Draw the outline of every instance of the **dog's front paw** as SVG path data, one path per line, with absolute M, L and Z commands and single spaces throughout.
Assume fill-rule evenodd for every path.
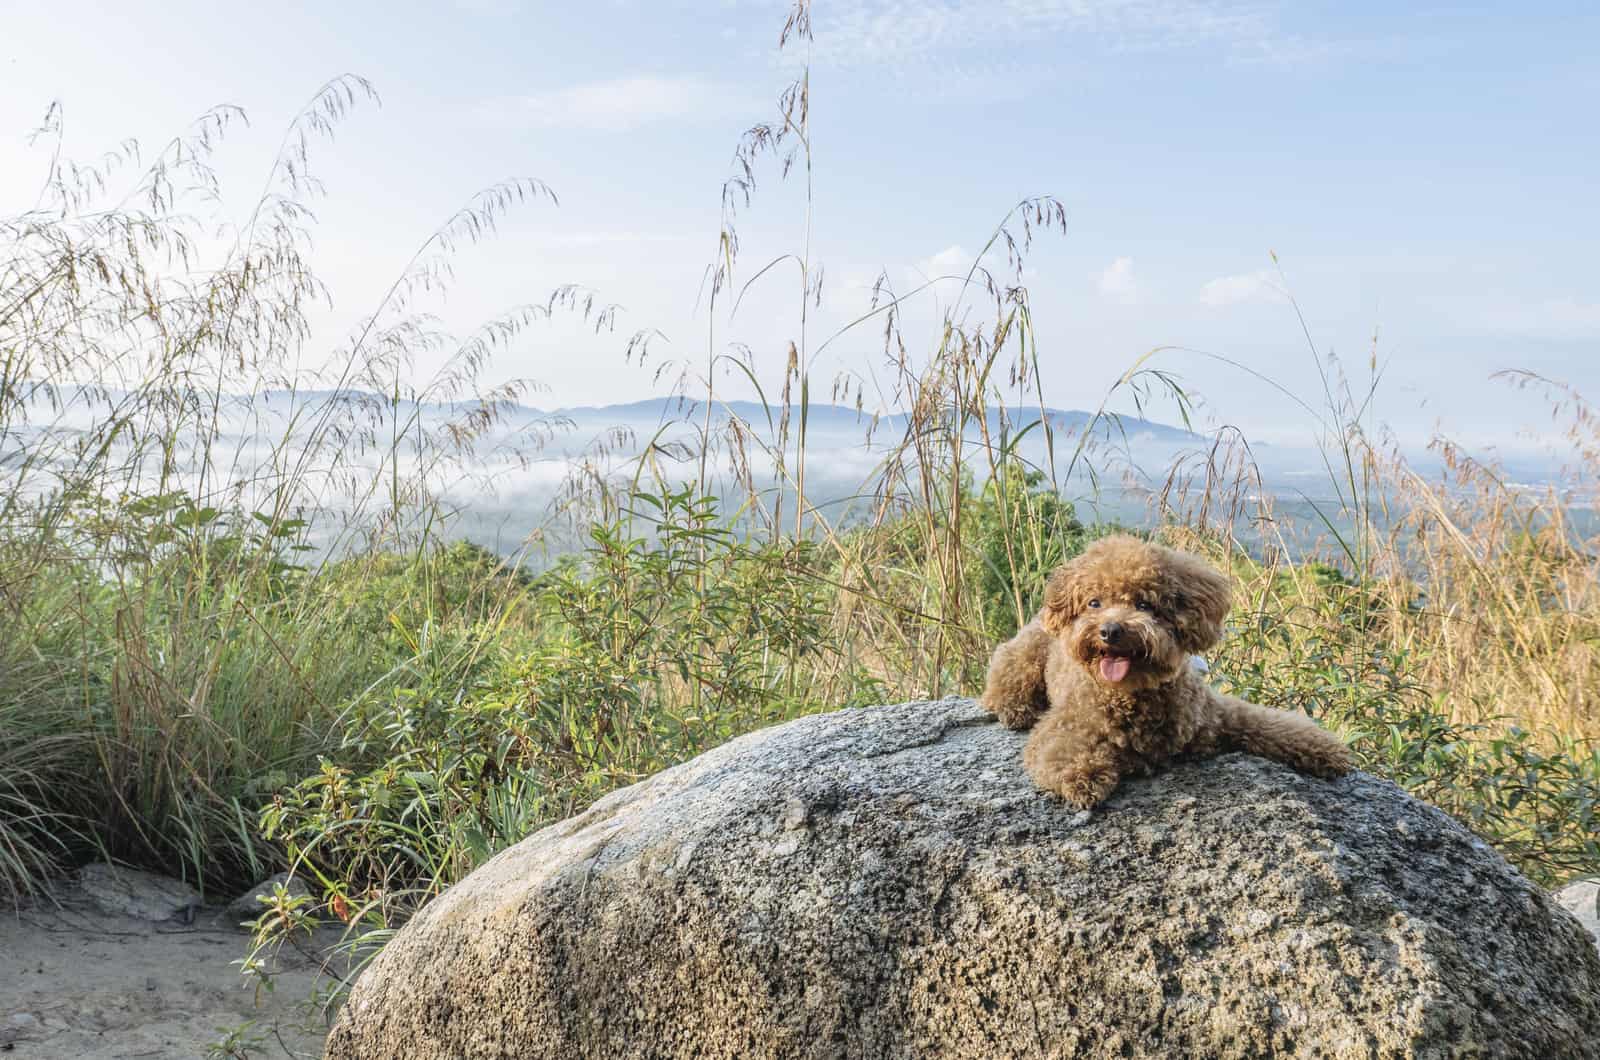
M 1026 730 L 1032 726 L 1037 719 L 1039 712 L 1024 705 L 1016 705 L 998 697 L 985 696 L 980 701 L 981 706 L 990 712 L 1007 728 L 1016 731 Z
M 1067 774 L 1060 777 L 1054 791 L 1070 806 L 1079 810 L 1089 810 L 1105 801 L 1115 789 L 1120 781 L 1120 775 L 1107 771 L 1098 771 L 1085 774 Z

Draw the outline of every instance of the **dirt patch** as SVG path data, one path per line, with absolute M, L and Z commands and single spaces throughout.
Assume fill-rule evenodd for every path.
M 0 914 L 0 1055 L 57 1060 L 128 1060 L 132 1058 L 229 1057 L 320 1057 L 327 1024 L 315 997 L 327 995 L 337 982 L 322 972 L 319 960 L 285 949 L 271 965 L 273 990 L 258 990 L 234 962 L 246 955 L 248 937 L 222 908 L 203 908 L 190 924 L 158 923 L 105 913 L 74 891 L 14 913 Z M 330 928 L 315 940 L 311 953 L 326 952 L 339 936 Z

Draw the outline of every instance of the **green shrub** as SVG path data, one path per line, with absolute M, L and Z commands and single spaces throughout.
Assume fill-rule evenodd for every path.
M 818 665 L 840 654 L 830 635 L 827 586 L 818 579 L 817 551 L 811 543 L 759 545 L 740 538 L 722 521 L 714 501 L 685 489 L 631 494 L 632 518 L 620 516 L 591 528 L 588 549 L 539 577 L 531 586 L 534 634 L 523 644 L 496 626 L 475 625 L 449 637 L 426 631 L 413 637 L 405 677 L 346 709 L 343 736 L 315 772 L 275 799 L 263 814 L 263 833 L 321 881 L 332 905 L 376 931 L 387 930 L 429 897 L 537 826 L 575 812 L 603 794 L 755 728 L 839 703 L 807 698 Z M 874 699 L 878 687 L 863 677 L 856 699 Z
M 1311 571 L 1320 592 L 1313 604 L 1235 615 L 1235 625 L 1212 661 L 1220 684 L 1228 692 L 1267 705 L 1304 710 L 1347 735 L 1363 767 L 1458 817 L 1531 877 L 1548 885 L 1600 871 L 1600 749 L 1571 739 L 1538 740 L 1510 720 L 1470 723 L 1454 722 L 1442 707 L 1443 693 L 1427 687 L 1418 677 L 1420 662 L 1406 650 L 1374 632 L 1381 609 L 1366 598 L 1372 587 Z
M 1042 472 L 1027 469 L 1015 459 L 1003 465 L 1000 476 L 987 481 L 973 504 L 973 546 L 977 554 L 975 586 L 979 596 L 984 628 L 995 640 L 1007 639 L 1042 607 L 1045 583 L 1055 567 L 1080 552 L 1086 542 L 1086 529 L 1076 516 L 1073 505 L 1049 487 Z

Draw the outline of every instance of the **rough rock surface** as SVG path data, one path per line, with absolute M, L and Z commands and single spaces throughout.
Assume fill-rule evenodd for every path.
M 1594 938 L 1596 945 L 1600 948 L 1600 879 L 1584 879 L 1569 884 L 1555 893 L 1555 899 L 1561 906 L 1571 912 Z
M 203 904 L 200 893 L 183 882 L 149 872 L 103 863 L 92 863 L 79 869 L 78 881 L 84 896 L 105 914 L 125 916 L 154 923 L 173 922 L 187 925 L 192 923 Z
M 1449 817 L 1362 773 L 1329 783 L 1239 755 L 1180 765 L 1151 779 L 1127 781 L 1101 809 L 1077 815 L 1034 789 L 1020 768 L 1021 736 L 1002 729 L 969 700 L 950 700 L 825 714 L 750 735 L 613 795 L 499 855 L 424 909 L 362 975 L 329 1040 L 328 1057 L 344 1060 L 408 1057 L 624 1058 L 1043 1057 L 1600 1057 L 1600 957 L 1575 919 Z

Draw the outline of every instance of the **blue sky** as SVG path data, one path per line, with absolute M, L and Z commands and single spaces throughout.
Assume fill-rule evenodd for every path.
M 900 285 L 922 272 L 964 267 L 1011 205 L 1024 196 L 1054 194 L 1068 209 L 1070 232 L 1037 245 L 1028 273 L 1052 404 L 1091 408 L 1122 370 L 1151 347 L 1173 345 L 1222 354 L 1314 401 L 1316 370 L 1270 257 L 1276 251 L 1318 346 L 1364 372 L 1375 331 L 1386 376 L 1376 409 L 1407 441 L 1423 440 L 1436 428 L 1483 445 L 1550 428 L 1542 404 L 1487 378 L 1497 368 L 1527 368 L 1600 392 L 1600 221 L 1594 103 L 1600 96 L 1600 14 L 1593 5 L 1234 4 L 1220 0 L 818 0 L 812 66 L 815 185 L 812 246 L 828 277 L 814 335 L 856 315 L 879 269 Z M 492 370 L 545 382 L 544 404 L 604 403 L 657 393 L 653 368 L 668 358 L 704 359 L 708 338 L 699 281 L 715 249 L 720 187 L 740 131 L 767 114 L 797 61 L 775 51 L 786 3 L 465 0 L 452 4 L 0 3 L 0 200 L 8 213 L 29 203 L 45 158 L 25 137 L 52 99 L 65 105 L 69 152 L 87 157 L 129 135 L 156 145 L 215 102 L 243 105 L 253 122 L 220 156 L 233 210 L 245 211 L 286 122 L 322 81 L 347 70 L 371 79 L 384 104 L 359 109 L 313 160 L 330 191 L 318 208 L 317 262 L 338 300 L 322 331 L 328 341 L 375 302 L 418 242 L 476 189 L 513 174 L 540 177 L 562 199 L 520 212 L 494 243 L 465 251 L 443 317 L 458 329 L 572 281 L 623 307 L 617 334 L 595 338 L 573 321 L 549 324 Z M 1250 374 L 1176 350 L 1157 358 L 1206 399 L 1207 414 L 1271 441 L 1303 436 L 1303 416 Z M 714 337 L 749 344 L 763 378 L 774 384 L 798 324 L 793 273 L 775 269 Z M 743 273 L 802 244 L 805 214 L 799 183 L 768 172 L 741 224 Z M 844 369 L 867 375 L 881 362 L 875 330 L 836 342 L 816 364 L 822 379 Z M 642 369 L 623 361 L 623 335 L 648 326 L 669 337 Z M 932 321 L 932 301 L 911 322 Z

